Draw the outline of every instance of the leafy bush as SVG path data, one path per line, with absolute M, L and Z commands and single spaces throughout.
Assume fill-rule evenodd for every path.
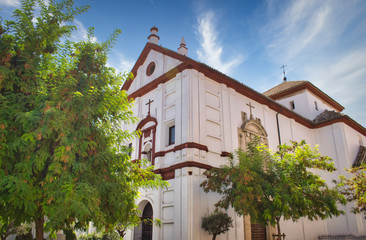
M 87 234 L 83 234 L 79 236 L 79 240 L 102 240 L 102 233 L 101 233 L 93 232 L 95 233 Z
M 114 232 L 101 232 L 97 233 L 97 232 L 89 234 L 83 234 L 79 236 L 79 240 L 119 240 L 121 239 L 118 233 L 113 231 Z
M 117 232 L 113 231 L 114 232 L 105 233 L 103 234 L 102 239 L 103 240 L 120 240 L 121 238 L 120 236 Z
M 218 211 L 215 211 L 210 215 L 202 218 L 202 228 L 206 231 L 211 235 L 213 235 L 213 236 L 212 240 L 215 240 L 216 236 L 226 232 L 230 229 L 229 228 L 233 226 L 232 223 L 232 219 L 227 213 Z

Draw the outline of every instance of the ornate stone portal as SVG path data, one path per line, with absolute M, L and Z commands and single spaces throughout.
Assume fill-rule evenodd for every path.
M 268 145 L 268 140 L 267 138 L 268 136 L 264 128 L 261 123 L 260 119 L 254 119 L 251 114 L 251 119 L 247 119 L 246 115 L 247 114 L 243 112 L 242 114 L 243 122 L 240 128 L 238 128 L 239 145 L 239 149 L 246 150 L 247 146 L 247 145 L 255 136 L 260 137 L 261 143 Z
M 249 106 L 250 114 L 249 119 L 246 112 L 242 112 L 242 124 L 238 130 L 238 134 L 239 148 L 243 150 L 247 150 L 247 145 L 255 136 L 259 137 L 262 144 L 268 145 L 268 137 L 267 133 L 261 123 L 261 120 L 258 118 L 254 118 L 252 114 L 252 108 L 254 108 L 250 103 L 245 105 Z M 251 216 L 247 215 L 243 217 L 244 223 L 244 229 L 245 233 L 244 238 L 246 240 L 250 240 L 254 239 L 259 240 L 265 240 L 269 239 L 272 234 L 274 229 L 271 227 L 267 227 L 257 224 L 251 223 L 250 217 Z

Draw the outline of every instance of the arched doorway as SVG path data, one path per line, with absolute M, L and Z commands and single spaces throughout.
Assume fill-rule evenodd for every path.
M 153 211 L 152 207 L 150 203 L 147 203 L 143 211 L 142 218 L 142 240 L 152 240 L 152 233 L 153 229 L 152 227 Z

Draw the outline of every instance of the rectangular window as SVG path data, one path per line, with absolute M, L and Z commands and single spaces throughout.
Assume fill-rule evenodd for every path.
M 132 150 L 132 143 L 129 143 L 128 146 L 128 156 L 131 156 L 132 152 L 133 148 Z
M 169 142 L 168 140 L 169 145 L 174 144 L 175 142 L 175 125 L 174 125 L 170 127 L 169 128 Z
M 318 105 L 316 101 L 314 101 L 316 111 L 317 110 L 318 112 Z
M 366 147 L 364 146 L 360 146 L 358 152 L 357 156 L 354 162 L 353 167 L 358 167 L 362 165 L 364 163 L 366 163 Z
M 290 101 L 289 105 L 290 103 L 290 109 L 293 110 L 295 109 L 295 105 L 294 101 Z

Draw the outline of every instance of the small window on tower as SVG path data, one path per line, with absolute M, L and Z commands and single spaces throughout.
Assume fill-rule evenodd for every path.
M 316 111 L 317 110 L 318 112 L 318 105 L 316 101 L 314 101 Z
M 294 101 L 290 101 L 289 105 L 290 103 L 290 109 L 293 110 L 295 109 L 295 105 Z
M 174 125 L 170 127 L 169 128 L 169 139 L 168 144 L 171 145 L 175 143 L 175 125 Z
M 146 156 L 147 160 L 151 163 L 152 163 L 152 152 L 150 148 L 148 152 L 147 150 Z
M 132 152 L 133 148 L 132 150 L 132 143 L 129 143 L 128 146 L 128 156 L 131 156 Z
M 360 146 L 358 152 L 358 153 L 355 160 L 353 164 L 353 167 L 358 167 L 365 163 L 366 163 L 366 147 L 364 146 Z

